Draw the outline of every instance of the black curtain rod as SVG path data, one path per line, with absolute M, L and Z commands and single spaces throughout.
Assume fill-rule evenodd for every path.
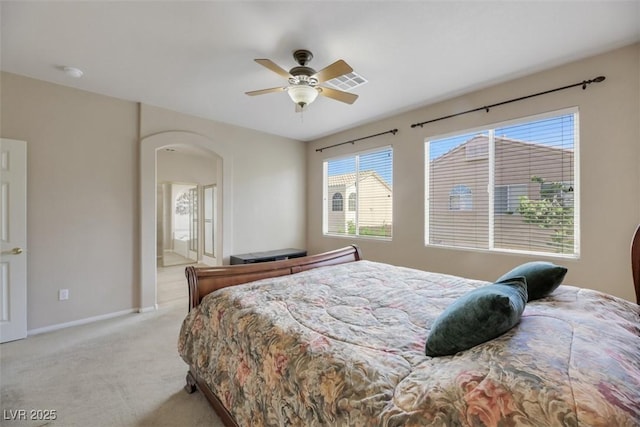
M 335 147 L 351 143 L 352 144 L 353 144 L 358 141 L 374 137 L 380 136 L 385 134 L 392 133 L 394 136 L 398 131 L 398 129 L 393 129 L 391 130 L 372 135 L 367 136 L 360 138 L 344 142 L 328 146 L 316 149 L 316 152 L 321 152 L 326 149 Z
M 598 83 L 605 80 L 605 76 L 600 76 L 590 80 L 585 80 L 581 82 L 545 91 L 501 102 L 486 106 L 476 108 L 461 112 L 418 123 L 412 124 L 410 128 L 421 127 L 426 124 L 474 112 L 484 110 L 488 113 L 491 108 L 535 97 L 546 94 L 571 88 L 578 86 L 582 86 L 582 89 L 585 90 L 587 86 L 592 83 Z

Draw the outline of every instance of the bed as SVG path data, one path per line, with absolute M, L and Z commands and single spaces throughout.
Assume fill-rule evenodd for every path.
M 430 357 L 424 352 L 434 326 L 454 303 L 492 283 L 363 260 L 358 248 L 353 246 L 322 254 L 260 264 L 186 269 L 189 292 L 189 312 L 183 322 L 178 341 L 179 354 L 189 366 L 186 391 L 202 391 L 226 426 L 350 426 L 537 426 L 546 425 L 579 426 L 640 426 L 640 305 L 596 291 L 561 284 L 546 296 L 527 302 L 516 324 L 496 337 L 455 354 Z M 631 245 L 635 292 L 640 295 L 640 226 Z

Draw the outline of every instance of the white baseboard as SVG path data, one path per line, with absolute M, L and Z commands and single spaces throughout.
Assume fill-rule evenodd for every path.
M 106 314 L 73 321 L 48 326 L 40 328 L 33 329 L 27 331 L 27 335 L 30 336 L 54 331 L 74 326 L 82 325 L 102 320 L 105 320 L 137 312 L 142 313 L 141 309 L 129 309 L 125 310 Z M 153 308 L 151 308 L 145 311 L 152 311 Z
M 146 313 L 150 312 L 155 311 L 158 309 L 158 304 L 153 305 L 155 306 L 146 307 L 142 307 L 137 309 L 137 312 L 140 313 Z

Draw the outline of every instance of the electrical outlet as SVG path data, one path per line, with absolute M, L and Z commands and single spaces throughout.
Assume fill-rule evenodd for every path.
M 66 300 L 70 299 L 69 298 L 69 290 L 67 289 L 60 289 L 59 292 L 59 301 Z

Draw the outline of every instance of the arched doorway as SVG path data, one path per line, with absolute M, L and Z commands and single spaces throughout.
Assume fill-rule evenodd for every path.
M 157 305 L 157 279 L 156 275 L 157 255 L 156 217 L 157 199 L 156 157 L 157 151 L 165 147 L 178 146 L 192 147 L 197 150 L 206 150 L 216 155 L 219 163 L 217 168 L 218 180 L 218 196 L 221 207 L 221 214 L 219 218 L 219 238 L 217 244 L 218 262 L 222 263 L 227 260 L 232 250 L 231 233 L 232 228 L 231 169 L 232 163 L 230 154 L 226 152 L 223 145 L 201 135 L 190 132 L 178 131 L 170 131 L 156 134 L 143 138 L 140 143 L 140 274 L 140 296 L 139 311 L 143 312 L 155 309 Z

